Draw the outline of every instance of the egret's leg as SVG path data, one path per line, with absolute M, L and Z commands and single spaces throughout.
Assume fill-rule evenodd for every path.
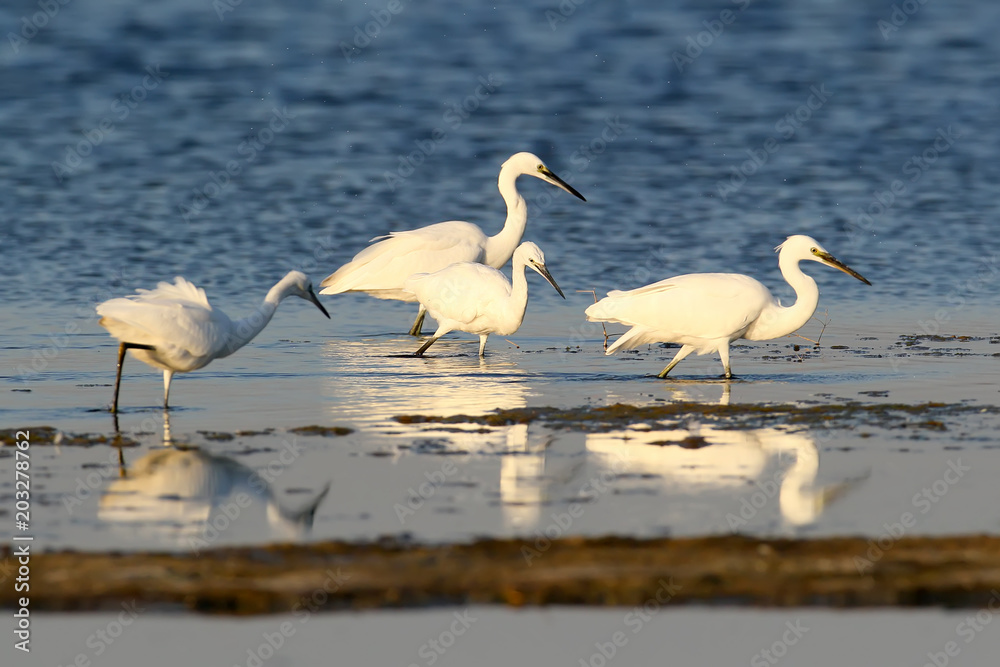
M 695 349 L 693 346 L 685 345 L 680 348 L 680 349 L 669 364 L 658 374 L 658 378 L 665 378 L 674 367 Z
M 487 339 L 489 334 L 480 335 L 479 358 L 483 358 Z
M 111 410 L 113 414 L 117 413 L 118 400 L 123 363 L 127 349 L 141 349 L 150 350 L 155 349 L 151 346 L 142 344 L 120 342 L 119 351 L 117 363 L 116 378 L 113 401 Z
M 417 316 L 409 333 L 412 336 L 420 336 L 421 334 L 422 327 L 427 311 L 425 307 L 421 303 Z
M 116 379 L 115 384 L 113 401 L 111 411 L 114 414 L 118 413 L 117 412 L 121 376 L 124 358 L 127 348 L 125 343 L 120 343 L 117 364 Z
M 730 366 L 729 343 L 728 341 L 720 345 L 719 353 L 724 369 L 724 374 L 726 379 L 730 379 L 732 376 Z
M 424 343 L 414 354 L 415 357 L 422 357 L 425 351 L 434 343 L 441 337 L 436 335 L 435 335 Z
M 168 399 L 171 381 L 174 373 L 174 371 L 168 370 L 164 370 L 164 410 L 168 409 Z

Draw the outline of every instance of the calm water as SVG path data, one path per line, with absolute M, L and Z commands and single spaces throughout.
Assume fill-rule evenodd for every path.
M 691 422 L 654 440 L 701 436 L 712 446 L 693 451 L 647 444 L 630 432 L 597 436 L 506 428 L 484 433 L 430 432 L 393 423 L 392 415 L 482 413 L 498 407 L 723 400 L 721 384 L 683 382 L 718 375 L 717 359 L 689 359 L 674 383 L 652 381 L 669 352 L 659 349 L 604 359 L 599 329 L 582 323 L 589 296 L 573 290 L 629 288 L 682 272 L 728 270 L 752 273 L 786 296 L 771 249 L 791 233 L 808 233 L 875 283 L 870 289 L 834 271 L 816 270 L 828 316 L 823 352 L 793 364 L 792 339 L 736 350 L 730 402 L 997 402 L 998 232 L 1000 7 L 990 2 L 926 3 L 896 31 L 883 34 L 877 24 L 892 17 L 891 2 L 583 3 L 568 17 L 548 2 L 494 7 L 461 3 L 409 4 L 389 15 L 384 3 L 246 1 L 221 14 L 208 0 L 156 3 L 74 0 L 25 41 L 1 44 L 0 244 L 6 250 L 0 338 L 0 427 L 48 424 L 69 432 L 109 432 L 115 344 L 96 323 L 94 304 L 184 274 L 231 314 L 249 310 L 287 269 L 301 268 L 318 281 L 382 233 L 458 217 L 497 231 L 505 215 L 495 182 L 500 163 L 517 150 L 533 150 L 589 199 L 586 204 L 535 181 L 520 183 L 531 204 L 527 238 L 540 243 L 567 301 L 534 280 L 526 323 L 513 342 L 491 339 L 487 361 L 477 362 L 474 342 L 457 333 L 424 361 L 389 358 L 417 347 L 404 335 L 414 309 L 353 296 L 325 298 L 332 322 L 300 302 L 286 303 L 257 342 L 230 358 L 174 382 L 171 436 L 208 454 L 174 463 L 207 471 L 222 458 L 234 478 L 268 468 L 295 425 L 340 424 L 357 430 L 344 438 L 312 438 L 242 526 L 226 531 L 218 543 L 261 541 L 300 534 L 300 526 L 269 522 L 265 508 L 277 501 L 291 516 L 332 484 L 316 513 L 312 538 L 364 538 L 390 533 L 440 540 L 542 532 L 587 480 L 625 458 L 618 483 L 596 499 L 572 532 L 646 534 L 726 532 L 726 517 L 770 478 L 786 484 L 742 529 L 762 534 L 877 534 L 958 456 L 977 471 L 921 520 L 917 533 L 1000 530 L 993 493 L 995 419 L 963 417 L 940 434 L 888 430 L 793 431 L 780 425 L 749 434 Z M 41 509 L 36 517 L 45 545 L 87 548 L 180 547 L 225 498 L 220 483 L 202 487 L 175 471 L 202 501 L 179 506 L 138 499 L 121 509 L 120 471 L 104 447 L 36 449 Z M 133 475 L 163 442 L 159 375 L 134 361 L 125 370 L 122 429 L 146 434 L 125 456 Z M 977 337 L 932 356 L 900 350 L 900 336 L 939 332 Z M 395 509 L 449 460 L 456 466 L 418 513 L 401 520 Z M 38 5 L 17 1 L 0 8 L 0 26 L 16 34 Z M 198 432 L 267 429 L 274 433 L 221 441 Z M 385 24 L 367 45 L 358 35 L 380 18 Z M 826 490 L 837 490 L 835 504 L 818 503 Z M 164 477 L 154 488 L 181 495 Z M 817 337 L 822 327 L 813 321 L 802 334 Z
M 181 617 L 139 611 L 141 604 L 123 614 L 132 623 L 108 645 L 97 633 L 119 630 L 117 614 L 47 615 L 39 617 L 52 634 L 35 655 L 39 664 L 69 664 L 79 654 L 107 665 L 174 665 L 175 660 L 217 665 L 252 665 L 263 656 L 266 664 L 311 665 L 332 650 L 330 638 L 335 636 L 337 656 L 357 663 L 392 665 L 508 665 L 510 661 L 572 665 L 645 665 L 661 663 L 666 655 L 681 663 L 733 665 L 782 663 L 823 667 L 847 664 L 894 664 L 919 665 L 941 663 L 991 665 L 1000 643 L 988 620 L 976 620 L 977 610 L 867 610 L 848 613 L 814 609 L 742 610 L 720 609 L 585 609 L 560 607 L 518 610 L 477 607 L 428 611 L 388 611 L 316 616 L 305 613 L 244 619 Z M 978 618 L 990 619 L 992 614 L 983 609 Z

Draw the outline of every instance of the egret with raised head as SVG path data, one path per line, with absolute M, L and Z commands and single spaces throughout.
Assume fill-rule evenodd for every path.
M 172 378 L 175 372 L 188 372 L 204 367 L 214 359 L 227 357 L 248 343 L 266 327 L 282 299 L 292 295 L 313 302 L 328 319 L 329 315 L 318 299 L 307 276 L 300 271 L 291 271 L 268 292 L 261 305 L 247 317 L 233 321 L 221 311 L 211 306 L 204 291 L 181 277 L 176 277 L 174 283 L 160 282 L 154 290 L 138 289 L 136 294 L 107 300 L 95 308 L 101 317 L 99 323 L 120 341 L 112 412 L 117 412 L 122 366 L 126 351 L 144 363 L 163 370 L 164 384 L 164 408 L 168 407 L 168 397 Z
M 416 351 L 415 356 L 422 356 L 427 349 L 442 336 L 451 331 L 458 330 L 480 335 L 479 357 L 483 357 L 489 333 L 509 335 L 517 331 L 523 320 L 528 298 L 525 268 L 529 267 L 544 277 L 565 300 L 563 293 L 545 266 L 545 258 L 540 248 L 532 242 L 524 242 L 513 252 L 512 282 L 497 269 L 474 262 L 456 263 L 434 273 L 413 275 L 405 281 L 404 285 L 439 324 L 433 336 Z
M 682 360 L 694 351 L 700 355 L 719 351 L 726 378 L 731 378 L 729 344 L 736 339 L 763 340 L 781 337 L 795 332 L 813 316 L 818 303 L 819 291 L 815 281 L 801 270 L 799 263 L 806 260 L 815 261 L 840 270 L 869 285 L 869 281 L 834 257 L 810 236 L 794 235 L 774 249 L 779 252 L 779 267 L 783 276 L 796 293 L 796 303 L 784 307 L 763 284 L 751 277 L 739 274 L 711 273 L 681 275 L 629 291 L 615 291 L 586 310 L 587 320 L 620 323 L 632 327 L 607 349 L 608 356 L 620 349 L 632 349 L 643 344 L 661 342 L 681 344 L 681 348 L 658 376 L 662 379 Z
M 353 259 L 321 282 L 320 294 L 335 294 L 347 292 L 363 292 L 378 298 L 412 302 L 417 299 L 403 287 L 404 281 L 413 274 L 435 272 L 457 262 L 476 262 L 498 269 L 508 262 L 521 241 L 527 223 L 527 205 L 515 186 L 520 175 L 530 175 L 556 186 L 585 201 L 582 195 L 555 174 L 536 155 L 520 151 L 502 164 L 497 185 L 507 206 L 507 218 L 499 234 L 488 237 L 477 225 L 462 221 L 443 222 L 408 231 L 395 232 L 372 239 L 377 242 L 358 253 Z M 409 334 L 416 336 L 420 335 L 426 310 L 422 305 Z

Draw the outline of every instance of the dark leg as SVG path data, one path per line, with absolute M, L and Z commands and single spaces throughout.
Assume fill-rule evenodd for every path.
M 154 349 L 152 346 L 140 344 L 121 342 L 119 348 L 116 377 L 113 402 L 111 410 L 116 415 L 117 410 L 121 376 L 124 358 L 128 349 L 141 349 L 150 350 Z
M 422 357 L 424 353 L 432 344 L 438 340 L 440 336 L 436 336 L 431 338 L 422 345 L 413 355 L 417 357 Z
M 419 312 L 409 333 L 412 336 L 421 336 L 422 326 L 427 312 L 423 305 L 420 305 Z

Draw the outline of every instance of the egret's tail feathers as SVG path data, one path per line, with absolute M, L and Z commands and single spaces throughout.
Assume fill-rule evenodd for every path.
M 655 332 L 639 327 L 634 327 L 617 339 L 612 345 L 607 348 L 606 355 L 612 355 L 620 349 L 631 349 L 647 343 L 658 342 L 659 339 L 655 336 Z
M 608 321 L 609 317 L 607 311 L 608 299 L 605 298 L 589 306 L 585 311 L 588 321 Z
M 349 263 L 341 267 L 336 271 L 325 278 L 320 283 L 321 289 L 318 294 L 336 294 L 344 292 L 350 289 L 345 278 L 351 268 L 352 264 Z

